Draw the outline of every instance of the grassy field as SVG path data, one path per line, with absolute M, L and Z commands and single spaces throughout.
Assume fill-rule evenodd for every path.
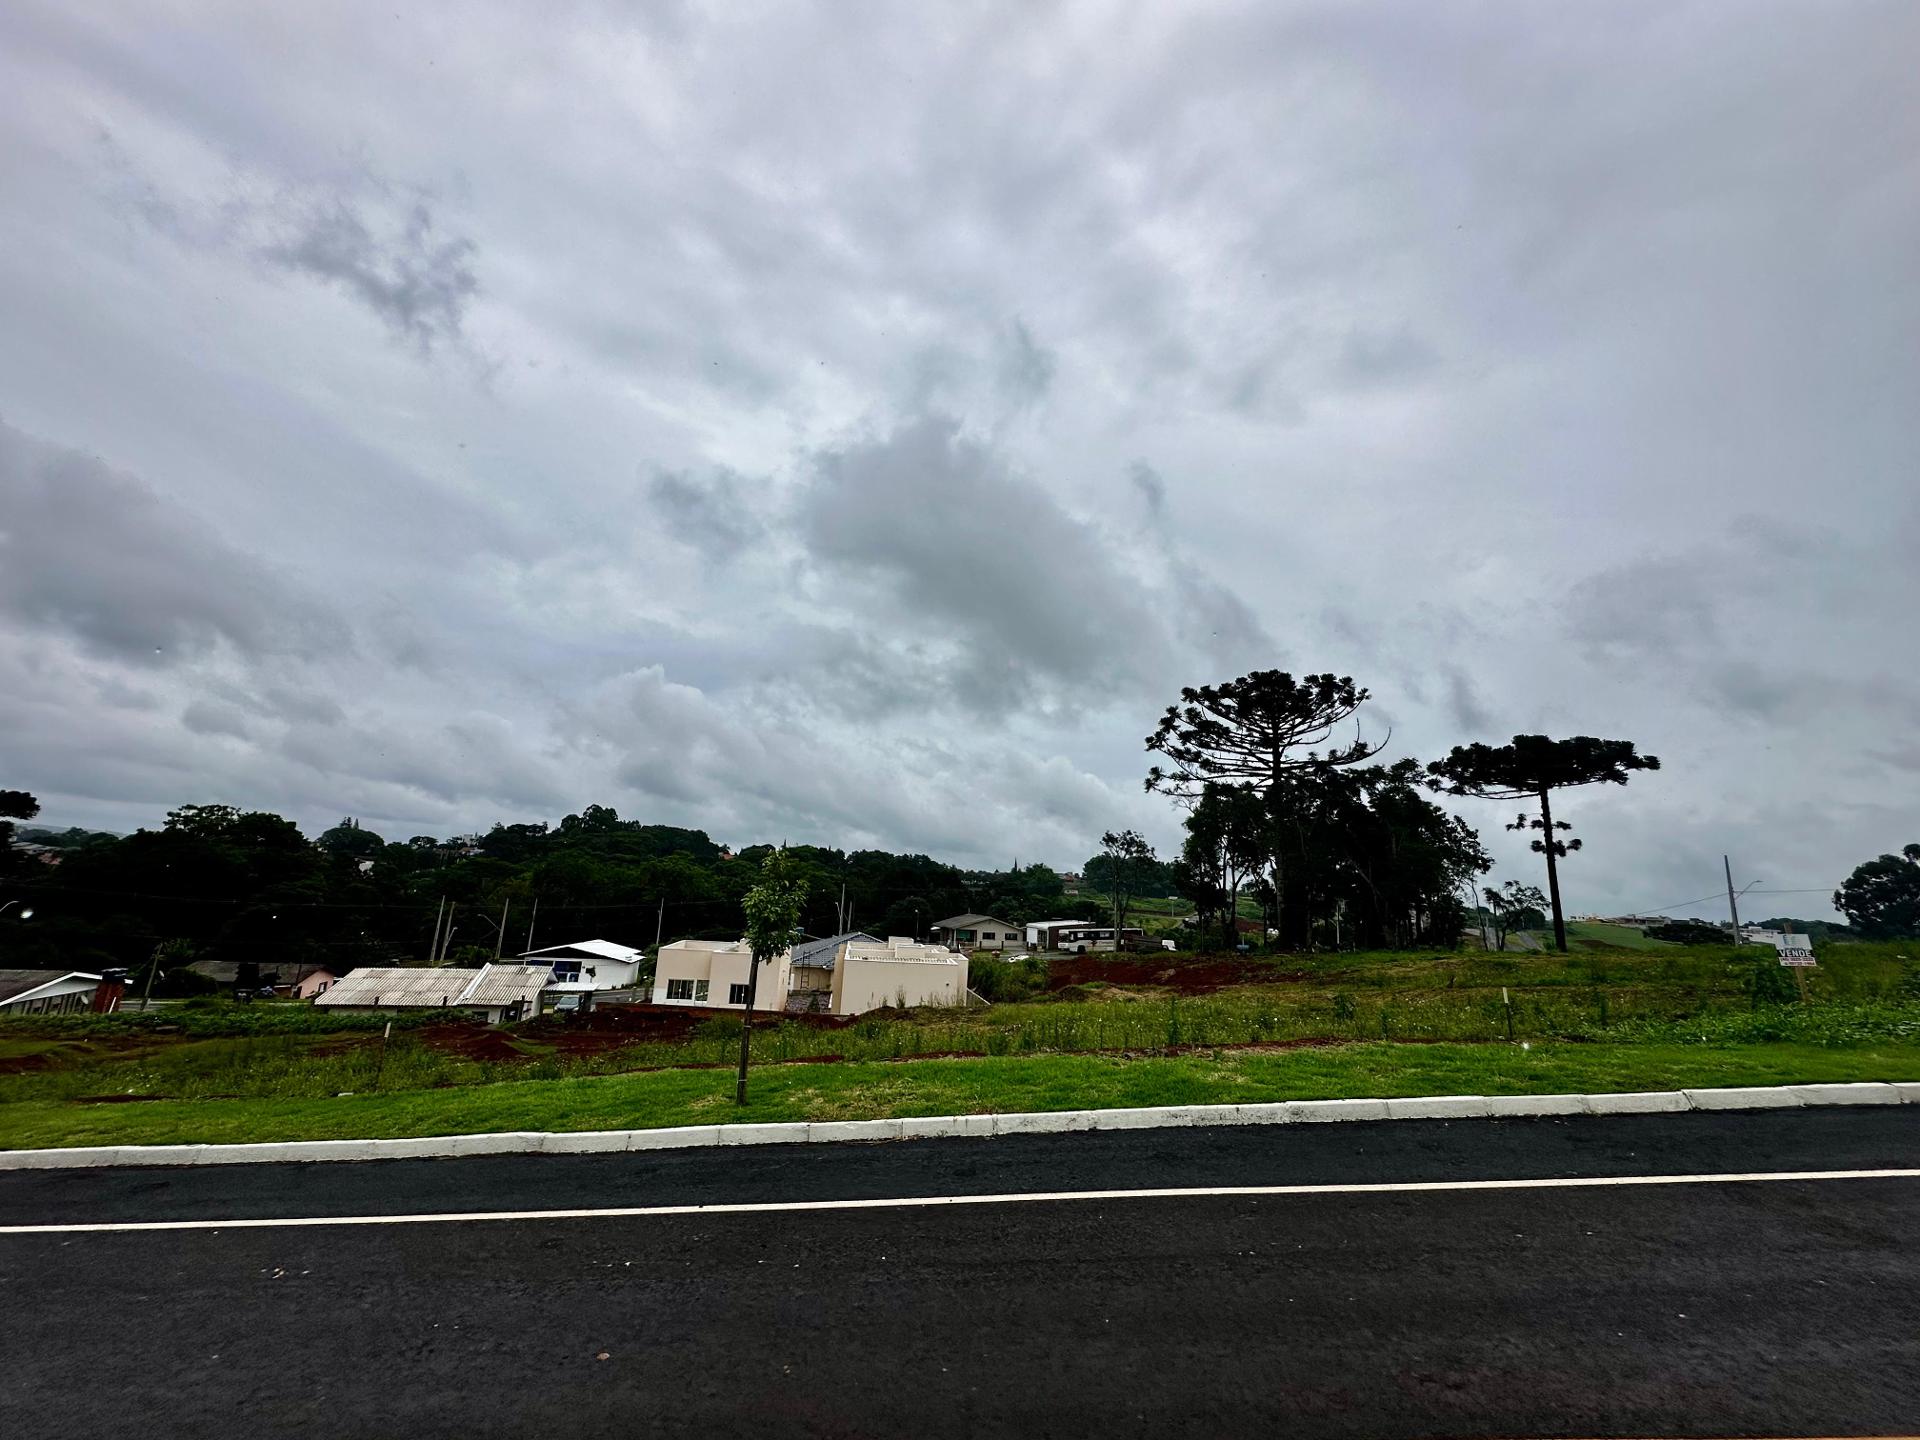
M 757 1102 L 742 1118 L 802 1118 L 1163 1103 L 1196 1100 L 1541 1088 L 1631 1089 L 1786 1079 L 1920 1078 L 1920 944 L 1828 946 L 1804 999 L 1766 951 L 1723 948 L 1589 949 L 1569 954 L 1335 954 L 1259 957 L 1124 956 L 1057 964 L 1042 995 L 982 1010 L 878 1011 L 843 1029 L 787 1023 L 756 1029 Z M 675 1035 L 584 1031 L 558 1020 L 503 1033 L 429 1016 L 383 1040 L 377 1017 L 338 1017 L 295 1005 L 202 1005 L 149 1017 L 48 1017 L 0 1021 L 0 1145 L 308 1134 L 414 1134 L 465 1128 L 589 1128 L 731 1119 L 724 1068 L 738 1050 L 738 1019 L 714 1015 Z
M 681 1070 L 312 1098 L 219 1099 L 78 1107 L 53 1101 L 16 1102 L 0 1108 L 0 1145 L 10 1148 L 99 1144 L 219 1143 L 283 1139 L 371 1138 L 514 1130 L 574 1130 L 1187 1104 L 1223 1104 L 1368 1095 L 1550 1093 L 1920 1078 L 1920 1044 L 1872 1045 L 1842 1049 L 1803 1044 L 1699 1045 L 1395 1045 L 1375 1042 L 1282 1052 L 1228 1052 L 1134 1059 L 1065 1055 L 826 1065 L 771 1065 L 754 1072 L 749 1105 L 733 1105 L 731 1074 L 714 1070 Z
M 1669 942 L 1651 939 L 1635 928 L 1590 921 L 1568 921 L 1566 927 L 1570 946 L 1579 946 L 1585 948 L 1621 948 L 1653 951 L 1674 948 Z M 1549 929 L 1543 932 L 1533 932 L 1547 944 L 1551 944 L 1552 933 Z

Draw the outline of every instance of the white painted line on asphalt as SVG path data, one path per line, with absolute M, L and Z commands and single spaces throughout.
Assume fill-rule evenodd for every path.
M 43 1224 L 0 1226 L 0 1235 L 64 1234 L 337 1227 L 506 1221 L 602 1219 L 896 1209 L 1083 1201 L 1109 1201 L 1462 1192 L 1896 1179 L 1920 1179 L 1920 1168 L 1850 1170 L 1348 1183 L 1045 1192 L 588 1208 L 373 1215 Z

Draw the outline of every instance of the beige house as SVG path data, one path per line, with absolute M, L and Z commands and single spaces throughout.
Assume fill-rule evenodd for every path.
M 955 1006 L 967 1004 L 968 959 L 942 947 L 897 937 L 882 941 L 859 932 L 801 945 L 762 967 L 755 996 L 755 1014 L 793 1009 L 822 1010 L 838 1015 L 853 1015 L 884 1006 Z M 661 946 L 656 966 L 652 1003 L 743 1010 L 750 953 L 746 941 L 686 941 Z
M 965 954 L 895 936 L 886 941 L 850 940 L 840 947 L 833 969 L 831 1013 L 851 1016 L 884 1006 L 961 1006 L 967 1003 L 968 962 Z
M 662 945 L 656 960 L 652 1000 L 656 1004 L 690 1005 L 718 1009 L 745 1010 L 752 953 L 745 939 L 733 941 L 683 940 Z M 762 966 L 755 988 L 755 1013 L 784 1010 L 791 985 L 791 956 L 788 952 Z

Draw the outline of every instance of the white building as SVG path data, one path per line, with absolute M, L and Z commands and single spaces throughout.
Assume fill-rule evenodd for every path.
M 549 965 L 556 984 L 583 987 L 590 990 L 614 990 L 631 988 L 636 982 L 645 957 L 642 950 L 601 939 L 593 939 L 529 951 L 519 957 L 523 965 Z
M 690 1005 L 718 1009 L 745 1010 L 752 954 L 746 939 L 733 941 L 683 940 L 661 946 L 656 960 L 652 998 L 654 1004 Z M 755 987 L 755 1011 L 772 1013 L 784 1009 L 791 984 L 791 953 L 785 953 L 762 966 Z

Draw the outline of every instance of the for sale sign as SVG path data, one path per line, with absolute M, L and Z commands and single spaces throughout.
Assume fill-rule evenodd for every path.
M 1794 934 L 1782 934 L 1773 938 L 1780 964 L 1784 966 L 1799 967 L 1813 966 L 1817 964 L 1811 945 L 1810 936 Z

